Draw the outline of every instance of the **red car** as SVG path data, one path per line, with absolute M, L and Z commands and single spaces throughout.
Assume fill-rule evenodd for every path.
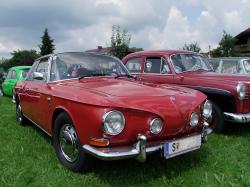
M 135 81 L 121 61 L 113 57 L 89 53 L 60 53 L 42 57 L 35 61 L 26 81 L 18 83 L 14 89 L 16 104 L 17 123 L 24 125 L 27 118 L 52 137 L 53 144 L 58 158 L 63 165 L 74 171 L 81 171 L 89 168 L 90 155 L 105 160 L 112 160 L 136 157 L 141 160 L 146 160 L 146 154 L 157 151 L 162 151 L 167 159 L 172 157 L 200 148 L 201 142 L 206 141 L 207 137 L 208 120 L 211 116 L 212 109 L 211 104 L 203 93 L 191 89 L 172 86 L 162 86 L 144 83 L 139 83 Z
M 210 127 L 214 129 L 215 132 L 224 132 L 226 124 L 225 126 L 224 120 L 241 123 L 246 123 L 250 122 L 250 101 L 249 97 L 250 87 L 250 78 L 246 76 L 223 74 L 212 72 L 211 64 L 202 56 L 200 54 L 186 51 L 172 50 L 160 50 L 158 51 L 147 51 L 132 53 L 123 58 L 123 62 L 132 74 L 136 74 L 137 80 L 140 81 L 159 84 L 173 84 L 198 90 L 206 94 L 211 102 L 212 101 L 213 108 L 212 121 Z

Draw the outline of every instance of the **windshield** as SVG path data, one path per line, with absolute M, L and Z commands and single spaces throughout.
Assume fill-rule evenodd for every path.
M 176 54 L 171 56 L 171 60 L 172 62 L 176 73 L 179 73 L 187 71 L 194 71 L 199 70 L 212 71 L 212 68 L 207 60 L 203 57 L 199 55 L 193 54 Z
M 245 69 L 247 73 L 250 73 L 250 60 L 244 60 L 243 63 Z
M 125 67 L 120 60 L 114 57 L 89 53 L 61 53 L 54 57 L 53 60 L 51 70 L 51 81 L 67 79 L 75 78 L 79 78 L 95 76 L 104 76 L 108 75 L 115 76 L 120 76 L 129 75 L 128 71 Z

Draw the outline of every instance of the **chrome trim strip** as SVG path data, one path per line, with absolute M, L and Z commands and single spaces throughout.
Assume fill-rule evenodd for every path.
M 225 120 L 238 123 L 246 123 L 250 122 L 250 113 L 244 114 L 240 114 L 230 113 L 224 112 L 224 116 Z
M 52 137 L 52 134 L 51 134 L 44 129 L 36 123 L 30 119 L 30 118 L 23 114 L 23 116 L 33 123 L 33 124 L 44 132 L 49 136 Z

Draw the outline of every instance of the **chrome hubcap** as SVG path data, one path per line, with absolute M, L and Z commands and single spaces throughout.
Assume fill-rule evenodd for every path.
M 60 143 L 60 147 L 63 155 L 66 159 L 66 160 L 70 162 L 74 162 L 77 158 L 78 156 L 79 148 L 77 144 L 77 135 L 74 129 L 71 125 L 67 124 L 64 124 L 60 130 L 60 135 L 59 139 Z
M 17 116 L 17 120 L 20 124 L 22 121 L 22 110 L 20 104 L 19 104 L 17 108 L 16 114 Z

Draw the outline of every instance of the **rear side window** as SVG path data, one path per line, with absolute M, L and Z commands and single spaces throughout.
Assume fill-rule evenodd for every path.
M 170 73 L 170 71 L 169 67 L 167 63 L 164 59 L 165 58 L 159 57 L 149 57 L 151 58 L 147 58 L 146 61 L 144 71 L 146 73 L 159 73 L 163 74 Z
M 223 60 L 222 71 L 222 73 L 236 74 L 240 72 L 240 70 L 238 60 Z
M 132 73 L 140 73 L 141 71 L 141 66 L 142 58 L 133 58 L 135 59 L 131 59 L 127 61 L 126 66 L 128 70 Z
M 15 70 L 12 71 L 11 79 L 16 79 L 17 78 L 17 74 Z

